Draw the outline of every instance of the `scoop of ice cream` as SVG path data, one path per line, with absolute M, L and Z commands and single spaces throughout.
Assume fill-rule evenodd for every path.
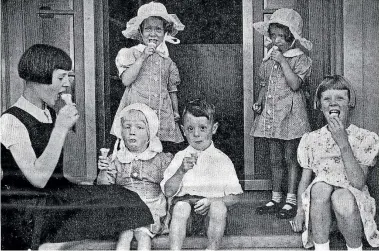
M 102 158 L 103 157 L 107 157 L 110 150 L 109 148 L 101 148 L 100 150 Z
M 73 104 L 72 99 L 72 95 L 70 94 L 65 93 L 61 94 L 62 101 L 63 100 L 66 104 L 67 105 Z

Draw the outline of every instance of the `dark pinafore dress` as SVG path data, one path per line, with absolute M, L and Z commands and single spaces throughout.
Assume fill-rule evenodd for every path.
M 2 249 L 26 249 L 31 248 L 32 239 L 35 238 L 35 215 L 39 215 L 41 232 L 37 236 L 39 244 L 50 242 L 64 242 L 88 239 L 105 240 L 117 240 L 120 233 L 126 230 L 148 225 L 154 222 L 148 208 L 136 193 L 117 185 L 100 185 L 84 186 L 73 184 L 63 177 L 63 154 L 61 155 L 54 173 L 44 188 L 37 188 L 31 185 L 18 167 L 9 150 L 1 144 L 1 164 L 4 174 L 1 184 L 2 195 L 1 200 L 1 230 Z M 56 117 L 54 111 L 50 110 L 54 123 L 41 123 L 23 109 L 12 107 L 5 112 L 14 116 L 20 120 L 28 130 L 30 139 L 37 158 L 42 154 L 49 141 Z

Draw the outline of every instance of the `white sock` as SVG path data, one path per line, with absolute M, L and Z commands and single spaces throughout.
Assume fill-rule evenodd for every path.
M 347 245 L 347 250 L 354 251 L 362 251 L 362 243 L 359 247 L 355 248 L 350 248 L 347 244 L 346 247 Z
M 316 251 L 328 251 L 330 250 L 329 245 L 329 239 L 327 242 L 322 244 L 318 244 L 314 242 L 315 250 Z
M 276 201 L 274 202 L 280 203 L 280 202 L 282 198 L 282 193 L 280 192 L 276 192 L 272 191 L 272 199 L 270 200 Z M 270 201 L 264 206 L 272 206 L 275 204 L 271 201 Z
M 276 192 L 272 191 L 272 200 L 278 203 L 281 201 L 282 197 L 283 197 L 281 192 Z
M 288 193 L 287 192 L 286 203 L 292 205 L 297 205 L 297 201 L 296 194 Z M 289 210 L 294 206 L 285 205 L 283 208 L 287 210 Z

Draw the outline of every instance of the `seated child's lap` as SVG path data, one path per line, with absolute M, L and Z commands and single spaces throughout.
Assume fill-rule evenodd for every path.
M 188 203 L 191 207 L 191 212 L 190 216 L 187 221 L 186 234 L 188 236 L 205 236 L 206 234 L 209 221 L 209 219 L 206 213 L 206 215 L 202 215 L 195 213 L 194 209 L 194 205 L 200 200 L 204 198 L 205 197 L 200 196 L 190 195 L 183 195 L 185 196 L 175 197 L 173 198 L 170 209 L 170 215 L 172 215 L 173 209 L 175 205 L 179 202 L 184 202 Z

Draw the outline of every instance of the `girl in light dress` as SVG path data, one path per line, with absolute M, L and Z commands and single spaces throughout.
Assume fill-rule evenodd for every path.
M 325 77 L 316 91 L 315 106 L 323 112 L 327 125 L 318 130 L 305 134 L 301 139 L 298 150 L 298 160 L 303 169 L 302 175 L 298 190 L 299 207 L 295 218 L 291 223 L 294 231 L 298 232 L 304 230 L 302 237 L 304 247 L 308 248 L 314 245 L 316 250 L 329 250 L 329 233 L 333 213 L 337 222 L 338 227 L 345 239 L 348 250 L 362 250 L 362 235 L 364 234 L 369 244 L 374 247 L 379 247 L 379 233 L 374 219 L 375 213 L 375 201 L 370 195 L 366 183 L 369 167 L 374 166 L 379 149 L 379 136 L 375 133 L 358 127 L 350 123 L 350 111 L 355 105 L 355 98 L 354 91 L 349 83 L 343 76 L 336 75 Z M 312 182 L 313 173 L 315 177 Z

